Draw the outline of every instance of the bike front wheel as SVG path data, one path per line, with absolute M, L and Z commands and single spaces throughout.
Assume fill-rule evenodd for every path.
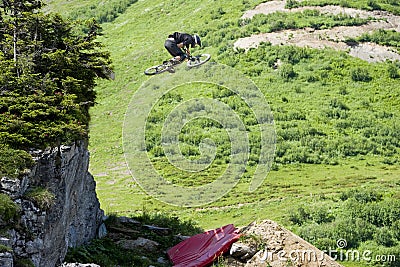
M 188 60 L 187 65 L 187 66 L 191 68 L 192 67 L 198 66 L 203 64 L 210 60 L 210 57 L 212 57 L 208 54 L 200 54 L 202 55 L 192 57 Z

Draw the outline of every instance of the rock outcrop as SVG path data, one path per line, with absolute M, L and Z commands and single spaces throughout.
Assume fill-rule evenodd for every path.
M 227 265 L 233 267 L 284 267 L 288 266 L 305 267 L 318 267 L 322 266 L 337 267 L 343 267 L 338 263 L 327 253 L 322 251 L 276 223 L 270 220 L 266 220 L 258 224 L 254 223 L 240 230 L 244 234 L 243 242 L 232 245 L 231 252 L 232 256 L 227 259 Z
M 44 266 L 48 267 L 61 265 L 69 247 L 74 247 L 84 244 L 97 236 L 99 228 L 101 229 L 104 214 L 100 207 L 96 194 L 94 177 L 88 172 L 89 154 L 85 142 L 78 142 L 71 146 L 62 146 L 44 151 L 32 151 L 36 165 L 22 179 L 10 179 L 6 177 L 0 177 L 0 193 L 6 193 L 19 206 L 21 215 L 18 223 L 14 226 L 9 226 L 0 233 L 2 245 L 11 249 L 12 253 L 0 253 L 0 265 L 12 266 L 12 259 L 29 259 L 36 266 Z M 48 199 L 37 199 L 28 193 L 38 188 L 47 194 Z

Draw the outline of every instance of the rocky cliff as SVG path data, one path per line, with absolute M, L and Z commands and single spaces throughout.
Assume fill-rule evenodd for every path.
M 0 225 L 0 244 L 11 249 L 7 251 L 0 252 L 0 266 L 12 266 L 16 260 L 31 261 L 36 266 L 42 266 L 49 267 L 61 264 L 69 247 L 74 247 L 85 243 L 101 234 L 103 213 L 95 192 L 95 182 L 92 175 L 88 172 L 89 156 L 86 144 L 82 142 L 78 142 L 71 146 L 62 146 L 44 151 L 31 151 L 35 161 L 34 167 L 21 179 L 10 179 L 6 177 L 0 177 L 0 193 L 6 193 L 19 206 L 20 216 L 17 223 L 13 226 Z

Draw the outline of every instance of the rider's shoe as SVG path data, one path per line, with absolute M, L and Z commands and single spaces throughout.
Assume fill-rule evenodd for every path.
M 180 63 L 179 59 L 177 58 L 173 58 L 169 60 L 169 63 L 173 64 L 171 65 L 176 65 Z
M 184 54 L 180 56 L 180 60 L 179 61 L 181 62 L 185 60 L 185 58 L 186 60 L 188 56 L 185 54 Z
M 174 58 L 169 60 L 163 61 L 163 63 L 164 65 L 169 64 L 173 64 L 174 65 L 180 63 L 180 61 L 176 59 L 175 60 Z

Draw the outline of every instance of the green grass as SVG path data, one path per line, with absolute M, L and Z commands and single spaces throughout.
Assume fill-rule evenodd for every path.
M 0 253 L 11 252 L 12 252 L 12 249 L 10 247 L 0 244 Z
M 113 81 L 100 81 L 97 87 L 97 105 L 91 109 L 90 142 L 91 159 L 90 170 L 97 182 L 97 191 L 102 207 L 106 212 L 121 215 L 134 215 L 144 210 L 166 212 L 184 219 L 191 219 L 204 229 L 214 228 L 226 224 L 245 225 L 255 220 L 271 219 L 298 233 L 299 228 L 290 222 L 289 215 L 294 208 L 311 203 L 316 200 L 323 202 L 336 197 L 350 189 L 359 188 L 374 190 L 384 190 L 399 195 L 398 178 L 400 174 L 398 136 L 400 102 L 399 97 L 400 80 L 393 75 L 393 67 L 398 70 L 399 66 L 394 64 L 390 73 L 387 63 L 371 64 L 333 50 L 320 51 L 290 47 L 272 47 L 266 44 L 259 49 L 251 50 L 247 53 L 233 51 L 232 44 L 238 38 L 258 31 L 254 27 L 240 28 L 238 22 L 243 12 L 256 6 L 260 1 L 222 1 L 186 2 L 182 1 L 137 1 L 111 23 L 103 23 L 104 34 L 101 40 L 111 52 L 117 78 Z M 164 38 L 175 30 L 201 33 L 205 47 L 193 51 L 209 53 L 216 62 L 229 65 L 251 78 L 264 94 L 274 114 L 278 138 L 277 156 L 273 171 L 269 172 L 262 186 L 254 192 L 248 192 L 251 167 L 236 187 L 226 195 L 212 204 L 196 208 L 181 208 L 165 204 L 146 194 L 132 178 L 125 162 L 122 140 L 122 130 L 125 112 L 134 93 L 149 78 L 142 74 L 145 68 L 161 62 L 169 57 L 163 46 Z M 278 58 L 292 67 L 294 75 L 287 75 L 288 68 L 275 70 L 274 64 Z M 168 175 L 172 173 L 164 160 L 155 156 L 154 161 L 161 166 L 161 171 Z M 367 1 L 354 1 L 348 4 L 358 8 L 367 8 Z M 396 6 L 376 1 L 388 10 L 398 10 Z M 362 266 L 345 261 L 344 266 Z M 209 181 L 205 177 L 197 182 Z M 264 24 L 266 30 L 272 25 Z M 313 5 L 323 1 L 313 1 Z M 70 8 L 78 8 L 71 3 Z M 193 180 L 198 177 L 184 178 Z M 314 18 L 308 18 L 311 24 Z
M 55 200 L 55 195 L 52 193 L 46 188 L 37 187 L 29 190 L 24 196 L 25 197 L 30 200 L 34 202 L 40 209 L 44 210 L 48 210 L 54 204 Z
M 18 218 L 20 209 L 19 208 L 12 200 L 8 195 L 1 193 L 0 194 L 0 225 L 4 226 L 8 226 L 13 224 Z

